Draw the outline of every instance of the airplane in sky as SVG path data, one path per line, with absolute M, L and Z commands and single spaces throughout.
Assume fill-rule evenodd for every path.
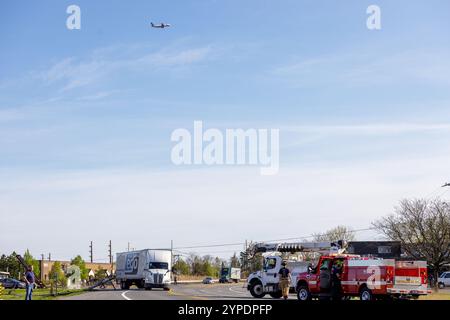
M 151 27 L 156 28 L 160 28 L 162 29 L 167 28 L 172 26 L 169 24 L 162 23 L 155 25 L 152 21 L 151 23 Z

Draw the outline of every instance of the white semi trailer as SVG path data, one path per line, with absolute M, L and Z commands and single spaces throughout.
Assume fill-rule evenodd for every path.
M 128 290 L 130 286 L 135 285 L 139 288 L 144 288 L 148 290 L 155 288 L 161 288 L 167 290 L 170 288 L 171 281 L 172 259 L 172 254 L 171 250 L 161 249 L 145 249 L 145 250 L 117 253 L 116 264 L 116 278 L 118 282 L 123 290 Z

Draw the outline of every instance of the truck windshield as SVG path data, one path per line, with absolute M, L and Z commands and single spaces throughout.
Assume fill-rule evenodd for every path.
M 168 263 L 162 262 L 150 262 L 149 265 L 149 269 L 168 269 Z

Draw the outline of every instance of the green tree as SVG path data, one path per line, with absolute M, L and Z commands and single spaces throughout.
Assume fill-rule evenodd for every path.
M 173 267 L 173 271 L 177 273 L 177 274 L 188 275 L 190 274 L 190 268 L 188 263 L 182 259 L 178 259 L 174 264 Z
M 230 259 L 230 266 L 233 268 L 240 268 L 241 266 L 240 260 L 237 256 L 236 251 Z
M 16 257 L 16 252 L 13 252 L 13 253 L 8 256 L 7 256 L 3 254 L 0 259 L 0 271 L 2 271 L 9 272 L 11 277 L 14 278 L 18 279 L 23 276 L 24 272 L 23 268 L 19 263 Z
M 28 248 L 24 254 L 23 258 L 27 266 L 31 265 L 33 267 L 33 271 L 37 278 L 38 277 L 39 279 L 40 275 L 40 262 L 36 259 L 34 259 Z
M 106 278 L 108 276 L 106 270 L 101 268 L 100 268 L 95 271 L 95 279 L 98 280 L 102 280 Z
M 65 287 L 67 283 L 66 277 L 64 272 L 62 269 L 61 263 L 59 261 L 55 261 L 53 264 L 49 274 L 50 283 L 54 284 L 57 283 L 59 287 L 60 286 Z
M 198 255 L 191 253 L 188 258 L 187 261 L 188 265 L 189 263 L 190 271 L 191 275 L 204 275 L 203 270 L 203 263 L 201 259 Z
M 216 267 L 214 267 L 212 260 L 213 262 L 213 260 L 211 256 L 207 255 L 202 258 L 202 275 L 214 277 L 218 275 L 218 271 Z
M 76 257 L 71 260 L 71 265 L 74 265 L 79 267 L 80 268 L 81 278 L 83 280 L 87 280 L 88 278 L 89 271 L 86 267 L 85 261 L 84 261 L 80 255 L 77 255 Z

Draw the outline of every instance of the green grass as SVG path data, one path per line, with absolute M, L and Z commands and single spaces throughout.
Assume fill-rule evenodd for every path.
M 450 300 L 450 293 L 446 292 L 434 292 L 431 294 L 426 295 L 428 296 L 424 296 L 420 297 L 420 300 Z
M 81 294 L 85 291 L 81 290 L 76 290 L 58 289 L 58 295 L 56 296 L 50 294 L 50 288 L 44 289 L 35 289 L 32 296 L 33 300 L 53 300 L 59 297 L 64 296 L 72 296 Z M 2 294 L 0 296 L 0 300 L 25 300 L 25 289 L 4 289 Z

